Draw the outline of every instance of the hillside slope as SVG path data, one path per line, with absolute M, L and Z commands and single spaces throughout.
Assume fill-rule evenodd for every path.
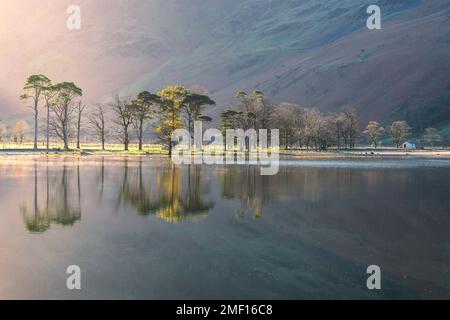
M 178 83 L 188 86 L 196 84 L 206 86 L 218 103 L 217 110 L 233 103 L 234 91 L 260 89 L 276 101 L 289 101 L 308 106 L 316 106 L 325 111 L 333 111 L 344 105 L 351 105 L 360 110 L 364 120 L 375 119 L 385 122 L 406 117 L 418 130 L 428 126 L 446 126 L 450 121 L 450 17 L 449 0 L 191 0 L 187 1 L 167 0 L 80 0 L 83 22 L 81 31 L 71 32 L 65 28 L 65 9 L 72 1 L 48 1 L 46 6 L 40 6 L 31 0 L 19 0 L 12 2 L 0 0 L 0 66 L 3 71 L 0 75 L 0 110 L 10 114 L 24 109 L 17 100 L 24 79 L 29 73 L 44 72 L 57 81 L 67 79 L 75 81 L 85 88 L 85 99 L 89 104 L 105 99 L 112 91 L 120 89 L 127 95 L 143 89 L 157 90 L 168 84 Z M 370 31 L 365 28 L 367 16 L 366 9 L 369 4 L 378 4 L 382 9 L 383 23 L 381 31 Z

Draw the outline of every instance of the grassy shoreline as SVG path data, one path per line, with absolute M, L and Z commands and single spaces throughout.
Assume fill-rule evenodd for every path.
M 278 153 L 280 157 L 286 157 L 302 159 L 309 159 L 332 158 L 336 159 L 349 158 L 373 158 L 377 159 L 398 158 L 431 158 L 450 159 L 450 150 L 443 149 L 439 150 L 408 150 L 408 151 L 396 149 L 379 149 L 361 148 L 352 150 L 339 150 L 318 151 L 308 150 L 280 150 Z M 111 156 L 134 156 L 138 157 L 147 156 L 167 156 L 167 151 L 160 148 L 151 148 L 140 151 L 136 149 L 132 149 L 128 151 L 114 149 L 110 150 L 87 149 L 77 149 L 67 150 L 53 149 L 49 151 L 42 149 L 35 150 L 31 149 L 0 149 L 0 157 L 15 156 L 55 155 L 68 156 L 100 156 L 104 157 Z

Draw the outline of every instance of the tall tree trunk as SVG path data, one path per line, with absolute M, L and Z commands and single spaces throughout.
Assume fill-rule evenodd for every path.
M 69 150 L 68 141 L 68 106 L 66 103 L 64 111 L 64 117 L 63 132 L 64 148 L 65 150 Z
M 168 154 L 169 158 L 172 158 L 172 152 L 173 144 L 171 138 L 169 141 L 169 152 Z
M 34 214 L 35 218 L 37 216 L 39 211 L 38 200 L 38 182 L 37 169 L 37 165 L 35 161 L 34 163 Z
M 139 138 L 138 136 L 139 140 L 139 151 L 142 151 L 143 149 L 143 119 L 140 119 L 139 128 L 139 134 L 138 132 Z
M 190 115 L 188 115 L 188 129 L 190 133 L 191 137 L 192 140 L 194 137 L 194 129 L 192 121 L 192 116 Z
M 128 128 L 125 128 L 124 137 L 124 147 L 125 151 L 129 151 L 129 143 Z
M 77 132 L 77 149 L 80 149 L 80 123 L 78 123 Z
M 47 111 L 46 128 L 46 144 L 47 154 L 49 151 L 49 131 L 50 115 L 50 109 L 47 105 Z
M 338 129 L 337 136 L 337 146 L 339 151 L 341 147 L 340 143 L 341 139 L 341 135 L 339 130 Z
M 102 149 L 104 152 L 105 148 L 105 121 L 103 116 L 102 115 L 101 123 L 102 127 L 101 128 L 101 135 Z
M 68 138 L 67 129 L 64 125 L 64 129 L 63 132 L 64 130 L 63 136 L 64 144 L 64 148 L 65 150 L 69 150 L 68 142 Z
M 37 149 L 38 131 L 38 118 L 39 114 L 38 107 L 38 100 L 35 100 L 34 111 L 34 149 Z
M 81 124 L 81 120 L 83 108 L 80 101 L 80 103 L 78 107 L 79 108 L 78 110 L 77 127 L 77 149 L 80 149 L 80 140 Z

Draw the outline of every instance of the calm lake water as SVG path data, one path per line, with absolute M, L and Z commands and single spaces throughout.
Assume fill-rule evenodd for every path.
M 401 298 L 435 298 L 450 299 L 450 160 L 365 160 L 283 161 L 278 175 L 262 177 L 256 166 L 174 166 L 164 158 L 77 158 L 52 156 L 27 159 L 18 157 L 0 158 L 0 298 L 72 299 L 76 298 L 229 299 L 361 298 L 366 299 Z M 66 287 L 66 267 L 77 264 L 82 269 L 82 291 L 69 291 Z M 366 287 L 368 265 L 379 265 L 382 270 L 382 291 L 369 291 Z

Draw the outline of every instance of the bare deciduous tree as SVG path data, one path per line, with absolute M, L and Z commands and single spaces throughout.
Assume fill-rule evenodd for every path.
M 7 134 L 7 129 L 5 125 L 0 121 L 0 142 L 2 142 L 5 138 Z
M 117 93 L 113 95 L 113 101 L 111 104 L 113 110 L 115 114 L 115 118 L 114 121 L 119 127 L 118 133 L 120 137 L 120 139 L 124 146 L 124 150 L 127 151 L 129 150 L 130 137 L 129 133 L 129 129 L 132 124 L 133 120 L 133 107 L 129 100 L 130 99 L 125 99 L 121 98 L 119 94 Z
M 69 140 L 73 135 L 73 130 L 74 108 L 72 104 L 63 105 L 65 104 L 57 104 L 52 107 L 52 115 L 49 122 L 50 133 L 62 141 L 64 145 L 64 149 L 69 150 Z
M 286 103 L 282 103 L 275 108 L 274 115 L 272 119 L 272 126 L 279 129 L 280 131 L 281 144 L 287 149 L 292 148 L 295 143 L 298 142 L 299 129 L 301 126 L 300 122 L 302 118 L 300 114 L 300 108 L 294 104 Z
M 330 114 L 325 116 L 321 116 L 319 123 L 320 125 L 317 139 L 317 143 L 320 149 L 322 150 L 326 150 L 330 147 L 335 144 L 336 140 L 335 139 L 334 115 Z
M 404 143 L 410 134 L 411 129 L 409 125 L 408 125 L 406 121 L 395 121 L 397 122 L 393 122 L 389 129 L 389 132 L 391 136 L 392 141 L 396 146 L 398 148 Z
M 344 136 L 346 119 L 343 113 L 339 112 L 334 115 L 333 121 L 335 136 L 338 150 L 342 149 L 341 148 L 341 140 Z
M 106 136 L 107 138 L 108 131 L 106 128 L 106 109 L 104 105 L 100 104 L 99 104 L 95 106 L 95 109 L 88 117 L 89 124 L 92 131 L 96 138 L 98 138 L 101 142 L 102 150 L 105 150 Z
M 343 134 L 344 140 L 346 147 L 353 148 L 355 147 L 358 136 L 359 130 L 359 121 L 357 113 L 355 109 L 351 107 L 347 106 L 342 109 L 341 112 L 344 118 L 344 129 Z
M 23 120 L 19 120 L 11 127 L 10 132 L 11 136 L 13 139 L 15 143 L 22 144 L 24 143 L 27 136 L 30 130 L 30 128 L 27 122 Z
M 427 128 L 425 131 L 424 137 L 423 137 L 426 143 L 433 148 L 442 142 L 442 138 L 437 129 L 433 128 Z
M 304 122 L 305 127 L 303 133 L 305 137 L 305 144 L 307 148 L 314 146 L 316 150 L 319 148 L 318 137 L 319 137 L 322 119 L 322 115 L 318 109 L 313 108 L 311 109 L 305 109 L 305 113 L 304 117 L 305 123 Z
M 375 148 L 379 147 L 380 141 L 380 137 L 382 136 L 384 132 L 384 128 L 380 126 L 379 122 L 374 121 L 370 121 L 364 132 L 364 133 Z
M 77 135 L 77 149 L 80 149 L 80 138 L 82 122 L 82 115 L 86 107 L 87 106 L 83 104 L 81 100 L 77 103 L 77 104 L 75 108 L 77 117 L 75 127 L 76 125 Z

